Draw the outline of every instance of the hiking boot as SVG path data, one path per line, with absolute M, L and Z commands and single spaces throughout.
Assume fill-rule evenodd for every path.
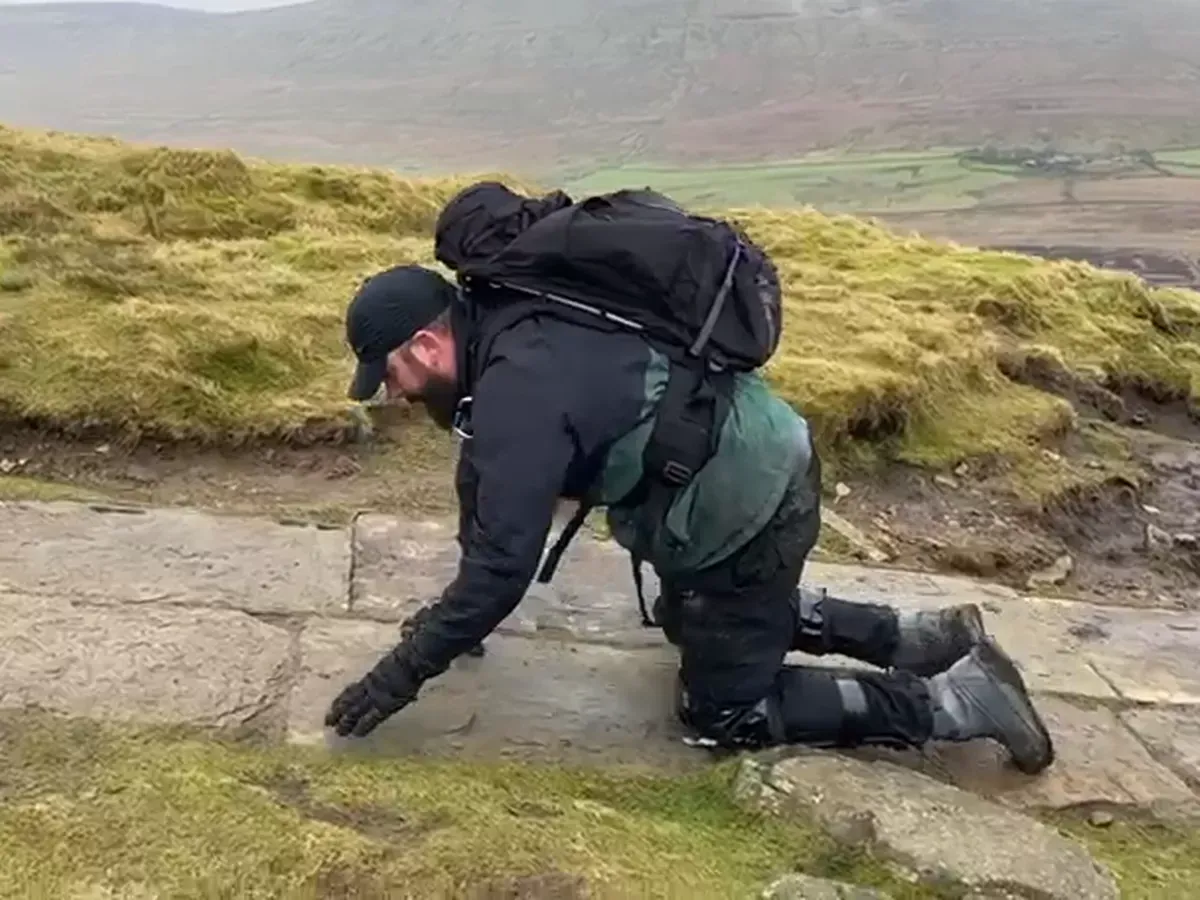
M 929 677 L 945 671 L 971 651 L 986 635 L 979 607 L 973 603 L 940 609 L 900 613 L 898 617 L 898 642 L 890 661 L 890 667 L 910 672 L 920 677 Z
M 1008 750 L 1016 767 L 1026 774 L 1035 775 L 1051 765 L 1055 756 L 1052 740 L 1041 718 L 1034 707 L 1015 664 L 991 638 L 986 637 L 965 656 L 946 671 L 927 680 L 934 716 L 932 739 L 959 742 L 980 738 L 990 738 L 1004 745 Z

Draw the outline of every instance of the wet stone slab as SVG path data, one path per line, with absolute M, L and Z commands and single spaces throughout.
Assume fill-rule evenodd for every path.
M 181 608 L 74 607 L 61 598 L 0 593 L 0 708 L 35 707 L 66 715 L 154 724 L 185 723 L 209 727 L 235 727 L 263 714 L 280 695 L 289 660 L 290 634 L 237 611 Z
M 966 602 L 977 602 L 984 611 L 986 625 L 1019 664 L 1032 691 L 1110 701 L 1200 703 L 1200 614 L 1125 609 L 1025 597 L 1009 589 L 963 578 L 815 563 L 807 568 L 805 582 L 855 602 L 885 602 L 902 609 L 937 607 Z M 501 633 L 527 635 L 544 634 L 631 647 L 662 645 L 660 631 L 641 627 L 627 555 L 617 545 L 579 535 L 550 586 L 536 585 L 500 628 Z M 435 597 L 455 575 L 458 557 L 453 522 L 409 522 L 372 514 L 361 518 L 354 531 L 355 561 L 353 614 L 398 622 Z M 861 665 L 840 657 L 813 658 L 797 653 L 788 658 L 793 664 Z M 658 587 L 649 577 L 647 596 L 653 598 Z
M 186 509 L 105 511 L 74 503 L 29 504 L 0 502 L 0 590 L 88 599 L 92 603 L 155 603 L 233 608 L 255 612 L 289 614 L 344 611 L 349 593 L 350 548 L 347 531 L 283 525 L 267 519 L 219 516 Z
M 366 738 L 340 741 L 326 733 L 322 724 L 328 705 L 345 684 L 366 672 L 397 641 L 397 626 L 368 621 L 318 620 L 309 623 L 301 637 L 301 674 L 290 701 L 289 735 L 294 742 L 312 743 L 330 740 L 335 746 L 385 754 L 501 758 L 508 757 L 579 762 L 647 764 L 672 768 L 698 766 L 712 761 L 708 754 L 682 745 L 672 703 L 676 658 L 667 651 L 566 643 L 548 639 L 497 635 L 488 640 L 488 654 L 482 658 L 459 658 L 449 670 L 426 684 L 416 702 L 396 714 Z
M 1169 765 L 1191 784 L 1193 788 L 1200 792 L 1200 708 L 1143 708 L 1128 711 L 1122 714 L 1123 721 L 1145 744 L 1156 757 Z
M 352 528 L 353 570 L 350 607 L 353 614 L 384 620 L 401 621 L 438 596 L 455 574 L 459 553 L 452 521 L 409 521 L 377 514 L 363 514 L 356 519 Z
M 812 562 L 805 567 L 804 582 L 814 587 L 824 587 L 838 596 L 848 600 L 863 602 L 879 602 L 881 598 L 890 598 L 887 602 L 901 601 L 921 605 L 944 605 L 961 602 L 975 602 L 985 606 L 1017 600 L 1019 595 L 1009 588 L 962 577 L 830 563 Z
M 1059 810 L 1082 806 L 1120 807 L 1146 811 L 1195 810 L 1197 798 L 1174 772 L 1153 757 L 1113 711 L 1102 708 L 1085 709 L 1055 697 L 1042 696 L 1034 698 L 1056 745 L 1056 760 L 1050 768 L 1031 778 L 1010 767 L 1006 750 L 990 740 L 937 744 L 923 755 L 915 753 L 860 752 L 853 755 L 888 759 L 1012 807 L 1033 810 Z
M 556 636 L 579 641 L 592 641 L 634 647 L 652 647 L 664 644 L 660 630 L 642 628 L 629 558 L 617 545 L 592 539 L 581 533 L 561 560 L 551 585 L 532 584 L 523 600 L 498 629 L 501 634 Z M 353 536 L 355 558 L 351 608 L 354 615 L 384 621 L 402 621 L 422 606 L 433 602 L 457 572 L 459 553 L 452 521 L 407 521 L 372 513 L 357 518 Z M 647 597 L 652 600 L 657 591 L 656 581 L 647 567 Z M 552 546 L 556 533 L 546 543 Z
M 739 804 L 782 817 L 816 823 L 841 843 L 863 849 L 911 873 L 916 880 L 941 887 L 955 886 L 955 896 L 1043 898 L 1047 900 L 1115 900 L 1120 896 L 1111 871 L 1091 858 L 1084 848 L 1026 814 L 886 762 L 868 763 L 841 755 L 801 751 L 793 755 L 777 753 L 743 759 L 733 790 Z
M 1200 703 L 1200 614 L 1110 607 L 1042 598 L 1021 598 L 984 617 L 989 628 L 1024 667 L 1033 689 L 1103 699 L 1111 697 L 1141 703 Z M 1102 690 L 1091 677 L 1102 680 Z
M 967 602 L 979 603 L 988 629 L 1019 664 L 1029 687 L 1036 691 L 1113 702 L 1200 704 L 1200 613 L 1118 608 L 1071 601 L 1022 596 L 1010 590 L 963 579 L 897 572 L 861 570 L 854 567 L 813 565 L 806 574 L 806 583 L 824 587 L 847 600 L 865 602 L 881 600 L 901 608 L 933 608 Z M 795 654 L 795 662 L 813 662 L 811 658 Z M 831 656 L 820 662 L 847 663 Z
M 1085 618 L 1068 605 L 1059 603 L 1062 619 L 1074 619 L 1069 629 L 1080 642 L 1082 653 L 1125 699 L 1143 704 L 1200 704 L 1200 613 L 1092 607 Z M 1049 606 L 1055 601 L 1038 601 Z

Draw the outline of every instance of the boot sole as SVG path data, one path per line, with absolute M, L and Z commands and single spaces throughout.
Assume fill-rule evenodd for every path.
M 1023 727 L 1019 744 L 1008 748 L 1016 768 L 1025 774 L 1036 775 L 1051 765 L 1056 757 L 1052 738 L 1032 703 L 1025 684 L 1014 662 L 991 637 L 981 641 L 972 652 L 981 668 L 991 675 L 1008 705 L 1010 714 L 1020 720 Z M 982 710 L 987 708 L 974 697 L 978 708 Z M 995 724 L 999 725 L 994 716 L 990 717 Z

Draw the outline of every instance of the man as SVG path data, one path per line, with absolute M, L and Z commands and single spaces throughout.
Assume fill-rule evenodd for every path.
M 819 530 L 820 464 L 805 419 L 771 392 L 757 373 L 739 375 L 717 453 L 698 473 L 684 501 L 648 521 L 646 508 L 615 504 L 637 480 L 641 453 L 665 376 L 661 359 L 637 333 L 589 328 L 553 315 L 533 314 L 499 325 L 468 319 L 454 286 L 430 270 L 407 265 L 377 275 L 351 300 L 346 334 L 359 362 L 349 396 L 360 401 L 380 393 L 422 404 L 435 423 L 464 433 L 457 475 L 461 559 L 456 577 L 438 600 L 418 615 L 399 644 L 333 702 L 325 722 L 340 735 L 364 735 L 416 698 L 420 685 L 446 670 L 456 656 L 474 649 L 519 603 L 537 571 L 559 498 L 597 498 L 607 508 L 615 540 L 658 570 L 664 589 L 654 605 L 655 621 L 680 652 L 678 716 L 703 742 L 729 748 L 794 743 L 823 746 L 870 744 L 919 746 L 931 740 L 995 739 L 1005 745 L 1021 771 L 1037 773 L 1053 762 L 1053 745 L 1015 666 L 985 633 L 975 605 L 901 615 L 887 606 L 852 603 L 798 585 Z M 468 250 L 486 253 L 540 217 L 570 202 L 559 195 L 528 202 L 493 196 L 501 188 L 485 185 L 466 191 L 444 209 L 438 228 L 438 258 L 454 262 Z M 783 666 L 790 650 L 848 655 L 887 670 L 862 672 Z M 507 230 L 478 213 L 505 203 Z M 466 372 L 466 346 L 478 354 Z

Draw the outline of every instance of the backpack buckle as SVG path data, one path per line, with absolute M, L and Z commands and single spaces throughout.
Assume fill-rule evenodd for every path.
M 467 396 L 459 400 L 456 406 L 452 422 L 452 430 L 462 441 L 473 439 L 473 432 L 470 427 L 470 419 L 473 402 L 473 396 Z
M 689 467 L 675 460 L 668 460 L 664 465 L 662 471 L 662 476 L 663 480 L 670 484 L 677 486 L 682 486 L 692 479 L 693 474 L 693 470 Z

